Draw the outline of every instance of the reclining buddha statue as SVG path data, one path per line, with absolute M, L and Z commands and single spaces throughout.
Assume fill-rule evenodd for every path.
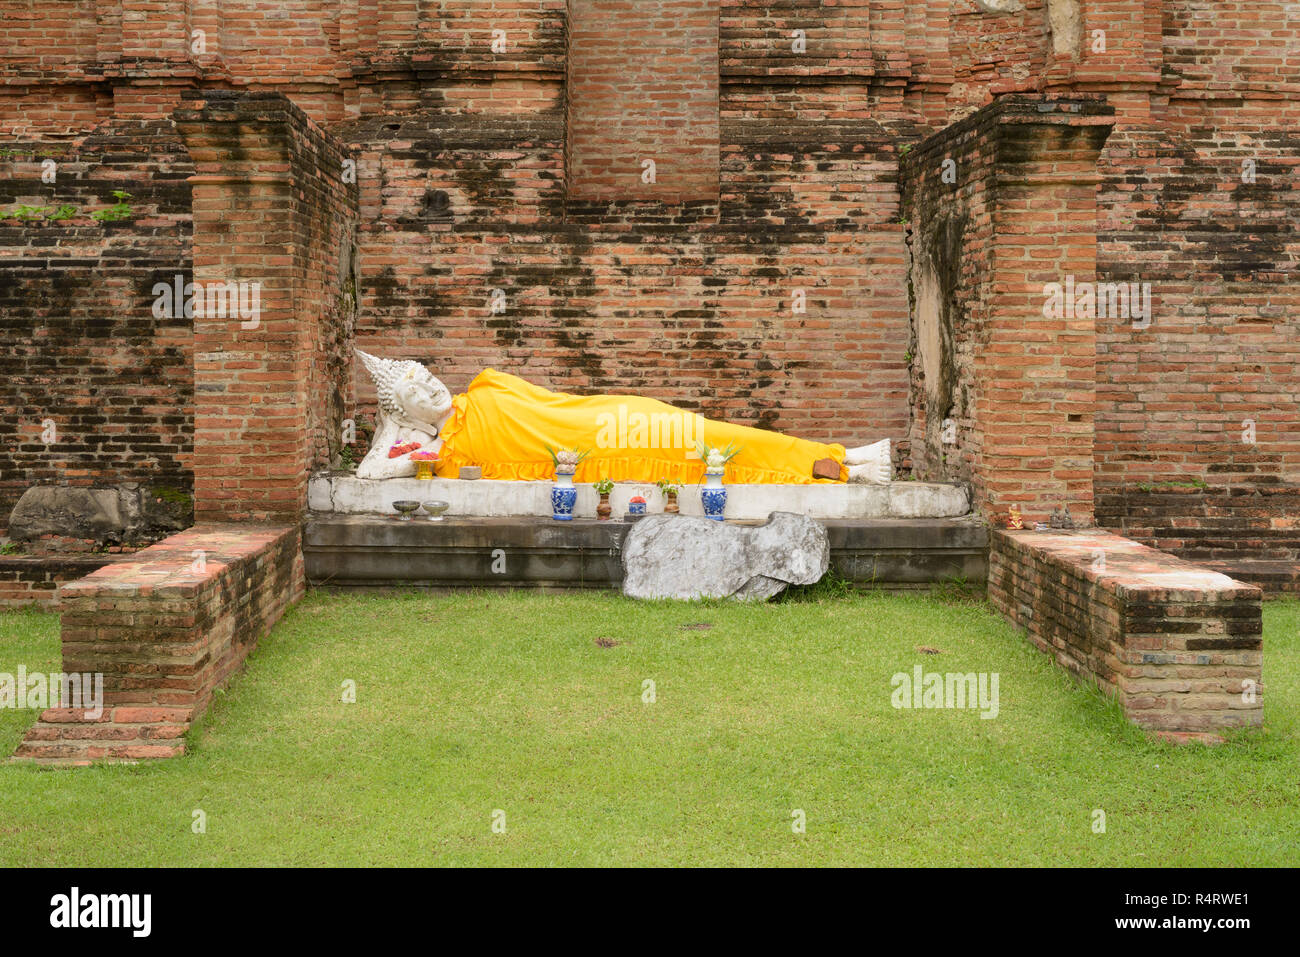
M 607 478 L 617 481 L 700 483 L 710 450 L 727 449 L 726 480 L 743 484 L 807 484 L 829 480 L 885 484 L 893 478 L 889 439 L 855 448 L 816 442 L 759 429 L 716 421 L 653 399 L 630 395 L 580 396 L 550 391 L 509 374 L 488 368 L 476 376 L 464 394 L 454 395 L 421 363 L 379 358 L 357 350 L 377 389 L 378 419 L 371 447 L 355 473 L 361 479 L 387 479 L 416 475 L 412 454 L 437 452 L 436 476 L 456 479 L 462 466 L 480 466 L 485 479 L 552 480 L 557 450 L 582 450 L 575 481 L 592 482 Z

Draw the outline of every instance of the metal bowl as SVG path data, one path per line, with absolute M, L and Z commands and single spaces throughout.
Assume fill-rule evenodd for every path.
M 420 509 L 420 502 L 409 500 L 397 500 L 392 503 L 392 507 L 399 513 L 398 519 L 404 521 L 411 521 L 411 514 Z
M 428 514 L 428 521 L 441 521 L 443 514 L 449 509 L 450 503 L 443 501 L 427 501 L 422 503 L 424 509 Z

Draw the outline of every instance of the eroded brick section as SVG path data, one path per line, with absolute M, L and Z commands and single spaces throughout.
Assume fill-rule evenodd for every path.
M 0 529 L 23 490 L 34 484 L 109 485 L 135 481 L 188 494 L 192 483 L 192 322 L 182 309 L 157 315 L 155 286 L 190 278 L 190 160 L 170 122 L 123 120 L 109 123 L 78 143 L 4 142 L 10 154 L 0 158 L 0 209 L 12 213 L 20 205 L 47 210 L 30 220 L 0 219 L 0 311 L 5 329 L 0 355 Z M 119 221 L 100 223 L 91 216 L 115 203 L 113 190 L 128 191 L 129 216 Z M 63 208 L 66 218 L 43 219 Z M 43 441 L 52 423 L 54 442 Z M 41 181 L 52 168 L 53 182 Z
M 1053 533 L 997 530 L 992 533 L 988 595 L 995 607 L 1014 623 L 1027 629 L 1030 640 L 1077 677 L 1094 682 L 1118 699 L 1130 720 L 1153 731 L 1209 732 L 1262 724 L 1263 712 L 1261 675 L 1262 629 L 1260 589 L 1104 531 Z
M 183 735 L 209 704 L 213 691 L 224 683 L 291 604 L 299 600 L 305 587 L 299 527 L 240 526 L 196 526 L 60 588 L 63 671 L 104 675 L 104 710 L 98 718 L 72 709 L 48 709 L 27 734 L 14 757 L 45 763 L 87 763 L 93 761 L 173 757 L 184 753 Z

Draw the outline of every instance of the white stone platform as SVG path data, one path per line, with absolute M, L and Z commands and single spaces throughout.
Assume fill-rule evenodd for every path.
M 912 482 L 895 482 L 885 486 L 838 484 L 798 485 L 728 485 L 726 519 L 764 521 L 773 511 L 788 511 L 819 519 L 953 518 L 970 513 L 970 492 L 966 486 Z M 332 472 L 313 475 L 309 488 L 309 508 L 317 513 L 395 515 L 391 502 L 404 499 L 419 501 L 439 500 L 451 503 L 448 515 L 487 518 L 551 515 L 550 481 L 528 482 L 482 480 L 414 479 L 360 480 L 350 473 Z M 656 486 L 649 483 L 616 483 L 610 498 L 614 519 L 625 515 L 630 497 L 644 496 L 649 514 L 663 511 L 664 499 Z M 578 518 L 595 518 L 599 498 L 591 484 L 577 484 L 578 494 L 574 515 Z M 686 485 L 678 496 L 681 514 L 703 515 L 699 485 Z

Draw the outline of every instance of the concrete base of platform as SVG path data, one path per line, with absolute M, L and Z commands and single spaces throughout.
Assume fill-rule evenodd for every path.
M 349 473 L 318 473 L 309 484 L 309 506 L 314 513 L 393 516 L 392 502 L 405 499 L 417 501 L 440 500 L 451 504 L 447 516 L 550 518 L 552 511 L 550 494 L 553 483 L 480 480 L 414 479 L 362 480 Z M 790 511 L 818 519 L 955 518 L 970 512 L 970 492 L 966 486 L 915 482 L 896 482 L 881 486 L 840 484 L 788 485 L 728 485 L 727 519 L 764 521 L 773 511 Z M 617 483 L 610 497 L 615 518 L 626 514 L 629 499 L 637 494 L 646 499 L 648 513 L 663 511 L 664 498 L 651 483 Z M 591 484 L 579 484 L 575 518 L 595 518 L 598 497 Z M 678 496 L 682 515 L 703 515 L 699 485 L 687 485 Z
M 581 519 L 560 523 L 547 518 L 449 518 L 436 522 L 420 519 L 408 521 L 370 516 L 316 516 L 307 522 L 302 543 L 308 579 L 313 585 L 331 587 L 419 587 L 443 590 L 479 587 L 513 587 L 555 589 L 620 587 L 622 580 L 621 547 L 634 522 Z M 857 583 L 886 588 L 908 588 L 951 579 L 982 583 L 987 577 L 988 529 L 972 517 L 944 519 L 874 519 L 824 520 L 831 542 L 831 570 Z

